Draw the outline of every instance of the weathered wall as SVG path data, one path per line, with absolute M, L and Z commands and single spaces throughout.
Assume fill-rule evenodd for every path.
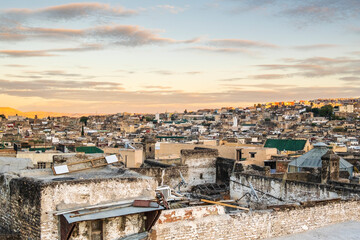
M 188 166 L 175 166 L 177 167 L 160 168 L 160 167 L 138 168 L 130 169 L 142 175 L 143 175 L 155 178 L 157 181 L 159 186 L 163 185 L 167 185 L 173 188 L 177 186 L 177 185 L 181 180 L 180 174 L 179 171 L 180 171 L 186 181 L 188 178 L 188 170 L 189 170 Z M 180 189 L 183 190 L 183 188 Z
M 353 220 L 360 221 L 360 202 L 354 201 L 346 202 L 330 203 L 326 205 L 319 205 L 312 207 L 300 207 L 290 210 L 272 211 L 274 210 L 259 211 L 248 213 L 239 213 L 231 215 L 226 214 L 222 214 L 220 210 L 208 209 L 202 209 L 208 207 L 197 207 L 182 209 L 169 210 L 163 211 L 161 217 L 154 227 L 150 236 L 150 240 L 177 239 L 201 239 L 208 240 L 227 239 L 231 240 L 260 239 L 283 236 L 289 234 L 298 233 L 341 222 Z M 206 212 L 200 215 L 199 212 Z
M 94 179 L 81 181 L 61 182 L 53 182 L 45 186 L 44 187 L 41 193 L 41 239 L 46 240 L 58 239 L 58 218 L 50 212 L 61 209 L 68 209 L 77 206 L 84 206 L 100 204 L 101 203 L 112 202 L 139 197 L 146 198 L 155 198 L 155 189 L 157 185 L 155 180 L 150 178 L 115 178 L 111 179 Z
M 231 146 L 221 145 L 219 146 L 202 146 L 205 148 L 217 149 L 219 152 L 219 157 L 231 159 L 236 159 L 237 157 L 237 150 L 241 150 L 242 154 L 242 158 L 243 158 L 247 160 L 241 162 L 246 165 L 252 164 L 255 164 L 260 166 L 264 166 L 264 160 L 268 160 L 270 159 L 272 155 L 276 155 L 277 153 L 277 149 L 275 148 L 252 147 L 246 146 Z M 254 157 L 253 156 L 252 158 L 250 153 L 256 153 Z
M 180 190 L 190 190 L 192 186 L 207 183 L 216 183 L 216 161 L 218 154 L 217 150 L 209 149 L 197 149 L 193 150 L 181 150 L 181 166 L 177 166 L 164 168 L 157 167 L 130 169 L 146 176 L 153 177 L 156 179 L 159 185 L 167 185 L 174 188 L 181 182 L 180 171 L 187 184 L 187 187 L 183 186 Z
M 249 181 L 255 189 L 272 195 L 273 196 L 287 200 L 303 201 L 317 199 L 328 199 L 338 197 L 349 198 L 360 193 L 360 191 L 342 187 L 313 183 L 281 179 L 264 176 L 241 173 L 234 173 L 231 178 L 230 183 L 230 195 L 232 199 L 240 199 L 245 193 L 250 192 Z
M 179 143 L 160 143 L 160 149 L 156 149 L 155 152 L 155 159 L 164 158 L 180 158 L 180 154 L 181 150 L 186 149 L 193 149 L 197 146 L 200 146 L 195 144 Z
M 46 153 L 27 152 L 18 152 L 17 154 L 17 158 L 30 158 L 35 166 L 38 162 L 53 162 L 53 157 L 59 155 L 66 157 L 66 156 L 70 157 L 76 155 L 73 153 L 50 153 L 44 152 Z
M 187 165 L 189 167 L 188 172 L 187 181 L 189 190 L 193 186 L 206 183 L 216 183 L 216 160 L 218 156 L 218 151 L 215 149 L 195 149 L 193 150 L 181 150 L 181 161 L 183 165 Z
M 25 178 L 17 178 L 13 179 L 10 175 L 0 175 L 0 227 L 11 232 L 19 233 L 25 239 L 40 239 L 40 201 L 41 197 L 40 192 L 40 185 L 34 182 L 29 181 Z
M 292 173 L 279 173 L 271 174 L 271 177 L 277 178 L 285 180 L 290 180 L 307 182 L 320 183 L 320 176 L 313 174 L 309 172 L 296 172 Z
M 230 177 L 234 169 L 234 165 L 236 161 L 232 159 L 220 158 L 219 156 L 216 161 L 216 182 L 219 183 L 223 183 L 227 184 L 229 183 Z
M 276 161 L 276 171 L 277 173 L 282 172 L 284 173 L 287 172 L 288 168 L 288 163 L 289 165 L 290 161 L 284 160 L 280 160 Z

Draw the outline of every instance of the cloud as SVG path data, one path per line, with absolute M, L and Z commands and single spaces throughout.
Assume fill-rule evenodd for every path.
M 14 64 L 8 64 L 4 66 L 11 67 L 18 68 L 31 67 L 28 65 Z
M 348 82 L 355 82 L 360 81 L 360 77 L 357 77 L 354 76 L 350 77 L 343 77 L 339 79 L 344 81 Z
M 164 70 L 159 70 L 155 71 L 152 71 L 152 73 L 163 75 L 171 75 L 175 74 L 175 72 Z
M 245 78 L 229 78 L 225 79 L 221 79 L 217 81 L 224 82 L 231 82 L 243 80 Z
M 258 85 L 256 89 L 251 90 L 238 88 L 234 86 L 225 91 L 201 92 L 187 92 L 176 90 L 161 89 L 165 86 L 155 86 L 154 90 L 148 89 L 141 91 L 129 91 L 123 88 L 121 84 L 112 82 L 70 81 L 47 81 L 43 80 L 27 81 L 12 81 L 0 80 L 0 94 L 25 98 L 28 97 L 34 97 L 41 98 L 47 101 L 52 100 L 60 100 L 88 102 L 96 104 L 120 104 L 141 107 L 160 105 L 158 106 L 177 105 L 184 107 L 190 105 L 204 105 L 209 106 L 232 103 L 235 106 L 242 102 L 262 102 L 301 99 L 310 99 L 327 97 L 347 97 L 360 95 L 360 87 L 356 86 L 350 87 L 331 87 L 317 86 L 307 87 L 271 84 L 265 85 Z
M 80 80 L 72 81 L 46 80 L 21 81 L 0 80 L 0 89 L 5 90 L 9 90 L 18 92 L 22 92 L 26 91 L 31 92 L 36 92 L 40 89 L 42 91 L 54 91 L 53 93 L 58 91 L 59 93 L 63 91 L 70 91 L 74 89 L 86 89 L 89 91 L 95 90 L 99 87 L 108 87 L 111 89 L 124 89 L 120 86 L 123 84 L 114 82 L 86 81 L 78 81 Z
M 166 38 L 159 36 L 159 30 L 150 30 L 134 25 L 118 25 L 114 24 L 112 25 L 98 26 L 90 28 L 80 29 L 67 29 L 45 28 L 26 27 L 20 26 L 13 28 L 0 28 L 0 41 L 12 42 L 13 41 L 20 41 L 32 39 L 54 39 L 58 41 L 63 40 L 73 41 L 74 40 L 79 40 L 85 42 L 93 41 L 94 42 L 104 41 L 108 44 L 127 46 L 139 46 L 153 44 L 191 44 L 200 41 L 200 38 L 196 38 L 185 40 L 178 40 L 170 38 Z M 88 46 L 94 48 L 95 44 L 88 44 Z M 12 38 L 7 37 L 11 35 L 17 36 Z M 100 44 L 96 45 L 100 47 Z
M 211 45 L 225 47 L 247 48 L 279 48 L 279 46 L 273 44 L 262 42 L 253 41 L 249 40 L 239 39 L 213 39 L 215 40 L 210 40 L 208 43 Z
M 171 89 L 171 87 L 167 86 L 158 86 L 154 85 L 156 86 L 152 86 L 148 85 L 150 86 L 145 86 L 142 88 L 147 89 L 161 89 L 159 90 L 163 89 L 163 90 L 167 89 Z
M 102 49 L 102 46 L 98 44 L 86 44 L 81 46 L 73 48 L 60 48 L 56 49 L 36 50 L 0 50 L 0 57 L 45 57 L 58 56 L 58 54 L 54 54 L 54 53 L 69 52 L 82 52 L 87 51 L 98 50 Z
M 61 5 L 42 8 L 36 9 L 24 9 L 18 8 L 2 11 L 1 16 L 9 21 L 22 22 L 31 19 L 43 19 L 55 21 L 60 20 L 67 20 L 83 18 L 88 17 L 99 17 L 104 16 L 121 17 L 134 15 L 138 11 L 125 9 L 122 7 L 113 7 L 108 4 L 100 3 L 88 3 L 72 3 Z
M 188 48 L 189 49 L 201 51 L 205 52 L 220 53 L 242 53 L 250 56 L 254 56 L 258 54 L 258 53 L 249 49 L 272 49 L 279 48 L 278 46 L 273 44 L 248 40 L 240 39 L 211 39 L 213 40 L 204 41 L 202 46 L 196 46 Z
M 231 54 L 236 53 L 240 53 L 250 55 L 254 55 L 254 52 L 250 51 L 246 49 L 238 48 L 222 48 L 207 46 L 195 46 L 193 47 L 187 48 L 191 50 L 196 50 L 204 52 L 217 53 L 227 53 Z
M 55 55 L 50 53 L 45 50 L 0 50 L 0 57 L 38 57 L 42 57 L 57 56 Z
M 261 69 L 274 70 L 279 70 L 291 72 L 290 74 L 293 76 L 318 77 L 332 76 L 348 74 L 360 74 L 360 59 L 351 58 L 345 57 L 332 58 L 324 57 L 312 57 L 314 58 L 298 59 L 283 59 L 289 64 L 270 64 L 258 65 Z
M 316 50 L 320 50 L 325 49 L 334 48 L 338 47 L 338 45 L 332 44 L 315 44 L 313 45 L 309 45 L 295 46 L 294 49 L 295 49 L 303 51 L 306 50 L 304 51 Z
M 181 12 L 185 11 L 185 8 L 175 6 L 171 5 L 157 5 L 156 8 L 165 10 L 171 13 L 176 14 L 180 13 Z
M 198 71 L 191 71 L 187 72 L 184 73 L 191 75 L 195 75 L 202 74 L 202 72 Z
M 300 26 L 317 24 L 323 22 L 331 22 L 359 18 L 360 14 L 360 2 L 357 0 L 344 0 L 340 1 L 334 0 L 319 0 L 303 1 L 291 0 L 287 1 L 277 0 L 259 0 L 255 1 L 251 0 L 245 0 L 241 1 L 231 1 L 236 5 L 232 7 L 231 12 L 238 14 L 249 11 L 265 11 L 269 14 L 282 17 L 286 17 L 295 20 L 298 24 Z
M 259 74 L 261 75 L 256 75 L 250 76 L 251 78 L 256 79 L 264 79 L 266 80 L 279 79 L 291 77 L 291 75 L 285 74 Z
M 148 44 L 181 43 L 189 43 L 189 40 L 181 41 L 169 38 L 164 38 L 159 36 L 156 31 L 152 31 L 144 29 L 138 26 L 126 25 L 113 25 L 111 26 L 103 26 L 85 30 L 87 34 L 96 38 L 101 38 L 113 40 L 115 44 L 127 46 L 139 46 Z

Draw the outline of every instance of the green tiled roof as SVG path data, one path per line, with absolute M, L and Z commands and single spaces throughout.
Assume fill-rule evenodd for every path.
M 267 139 L 265 143 L 264 147 L 269 148 L 276 148 L 280 151 L 285 151 L 283 150 L 290 151 L 296 151 L 303 150 L 305 146 L 306 142 L 306 140 L 302 140 L 284 139 Z
M 88 146 L 84 146 L 80 147 L 76 147 L 76 152 L 84 152 L 86 154 L 103 153 L 104 153 L 104 151 L 96 147 Z
M 44 152 L 48 150 L 52 150 L 54 148 L 50 147 L 48 148 L 29 148 L 29 151 L 35 151 Z

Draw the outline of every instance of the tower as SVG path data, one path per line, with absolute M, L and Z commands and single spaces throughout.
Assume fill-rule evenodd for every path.
M 321 183 L 325 183 L 329 180 L 335 181 L 339 179 L 339 173 L 340 157 L 333 152 L 332 150 L 328 150 L 328 152 L 321 157 L 322 162 L 321 173 Z
M 238 125 L 238 120 L 236 116 L 234 116 L 233 119 L 233 127 L 237 127 Z

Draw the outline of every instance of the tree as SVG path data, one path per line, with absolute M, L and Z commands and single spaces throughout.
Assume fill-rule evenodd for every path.
M 318 117 L 319 115 L 319 108 L 313 108 L 309 110 L 312 112 L 313 112 L 314 117 Z
M 0 118 L 5 119 L 6 119 L 6 116 L 4 114 L 0 114 Z
M 81 124 L 82 122 L 86 127 L 87 125 L 88 117 L 84 116 L 83 115 L 80 119 Z
M 152 121 L 155 119 L 153 117 L 147 116 L 146 115 L 145 120 L 148 122 Z
M 325 117 L 329 119 L 330 120 L 332 119 L 333 111 L 333 107 L 330 105 L 324 105 L 326 106 L 321 107 L 319 113 L 321 117 Z

